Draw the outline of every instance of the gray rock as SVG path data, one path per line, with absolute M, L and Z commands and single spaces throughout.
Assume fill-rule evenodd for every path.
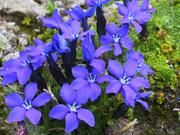
M 12 14 L 17 12 L 20 13 L 27 15 L 38 16 L 42 16 L 46 14 L 46 12 L 45 8 L 41 5 L 40 5 L 32 0 L 23 0 L 25 1 L 19 0 L 0 0 L 0 11 L 3 11 L 7 13 L 8 14 Z

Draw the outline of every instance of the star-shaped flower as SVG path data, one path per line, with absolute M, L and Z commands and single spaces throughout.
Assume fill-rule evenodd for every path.
M 8 106 L 12 109 L 9 114 L 8 117 L 8 122 L 10 123 L 15 122 L 19 122 L 25 120 L 26 117 L 33 125 L 37 125 L 39 122 L 41 118 L 41 112 L 36 109 L 37 107 L 41 107 L 42 106 L 51 100 L 51 95 L 47 93 L 44 92 L 40 94 L 40 95 L 35 98 L 34 98 L 37 92 L 37 84 L 35 83 L 30 83 L 26 85 L 24 91 L 25 98 L 24 99 L 18 94 L 14 92 L 9 94 L 5 97 L 5 101 Z
M 74 90 L 72 86 L 68 84 L 64 84 L 61 89 L 60 92 L 60 96 L 66 104 L 67 105 L 59 104 L 52 108 L 50 112 L 49 113 L 49 117 L 53 118 L 54 119 L 61 120 L 65 119 L 66 124 L 65 127 L 65 131 L 67 134 L 73 131 L 78 128 L 80 121 L 84 121 L 86 123 L 91 127 L 93 127 L 95 126 L 95 122 L 94 117 L 92 112 L 87 109 L 82 108 L 82 105 L 86 103 L 86 95 L 84 94 L 79 93 L 79 92 Z

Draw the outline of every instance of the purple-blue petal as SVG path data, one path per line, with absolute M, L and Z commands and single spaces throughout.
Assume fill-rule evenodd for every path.
M 149 105 L 147 104 L 148 103 L 142 100 L 138 99 L 138 100 L 135 101 L 138 102 L 143 106 L 144 106 L 146 110 L 149 110 Z
M 88 102 L 89 94 L 89 89 L 88 85 L 86 85 L 82 87 L 77 90 L 76 91 L 76 103 L 79 105 L 84 104 Z
M 137 68 L 137 64 L 138 65 L 136 61 L 132 60 L 129 60 L 125 63 L 124 68 L 125 75 L 129 77 L 129 76 L 133 76 L 136 75 Z
M 72 113 L 68 113 L 65 118 L 66 125 L 65 128 L 65 132 L 68 134 L 78 128 L 79 124 L 79 121 L 77 115 L 75 113 L 71 112 Z
M 40 107 L 40 106 L 44 105 L 51 100 L 51 95 L 45 92 L 42 93 L 33 100 L 32 105 L 36 107 Z
M 12 74 L 8 74 L 4 76 L 3 75 L 2 85 L 7 85 L 13 83 L 17 80 L 17 76 L 16 73 L 10 73 Z
M 96 80 L 97 82 L 101 84 L 101 83 L 108 82 L 112 81 L 114 78 L 112 76 L 108 75 L 104 75 L 102 76 L 98 76 Z
M 116 56 L 120 56 L 118 55 L 122 54 L 122 50 L 119 44 L 118 43 L 114 43 L 114 55 Z
M 26 116 L 33 125 L 37 125 L 39 122 L 41 118 L 41 112 L 33 108 L 29 109 L 26 113 Z
M 113 38 L 109 33 L 105 33 L 107 34 L 100 37 L 100 42 L 101 40 L 102 45 L 108 45 L 113 42 Z
M 72 86 L 68 84 L 64 84 L 61 89 L 60 92 L 60 97 L 68 104 L 73 104 L 75 100 L 76 96 L 76 94 L 75 90 L 73 90 Z
M 135 107 L 133 106 L 135 106 L 135 101 L 137 93 L 132 89 L 130 89 L 132 88 L 127 85 L 124 85 L 122 90 L 122 94 L 125 100 L 125 103 L 129 106 Z
M 109 45 L 103 45 L 99 47 L 95 52 L 95 57 L 98 57 L 105 53 L 110 51 L 113 50 L 113 47 Z
M 133 44 L 134 44 L 132 40 L 127 36 L 120 39 L 122 40 L 120 41 L 123 47 L 129 49 L 127 50 L 131 50 L 133 48 Z
M 88 74 L 89 73 L 87 69 L 83 66 L 76 66 L 72 68 L 72 73 L 75 78 L 85 78 Z
M 111 93 L 118 94 L 121 88 L 121 84 L 120 81 L 116 80 L 112 80 L 106 88 L 106 92 L 107 94 Z
M 104 74 L 105 70 L 105 62 L 101 59 L 93 59 L 95 60 L 91 61 L 90 65 L 96 69 L 100 74 Z
M 8 116 L 8 122 L 10 123 L 15 122 L 19 122 L 24 120 L 25 118 L 26 111 L 25 108 L 21 107 L 16 107 L 14 108 L 10 111 L 10 112 Z
M 142 30 L 142 28 L 140 24 L 139 24 L 135 21 L 131 21 L 131 22 L 133 25 L 135 29 L 136 33 L 138 33 L 139 34 Z
M 148 79 L 147 81 L 144 77 L 136 77 L 132 79 L 130 83 L 131 86 L 136 89 L 145 88 L 149 88 L 150 86 L 149 81 L 148 83 Z
M 32 70 L 31 71 L 30 67 L 26 66 L 28 67 L 25 67 L 21 68 L 16 71 L 18 80 L 21 85 L 22 85 L 26 84 L 29 79 L 30 79 L 30 74 L 31 76 Z
M 37 92 L 38 88 L 37 83 L 29 83 L 25 86 L 24 90 L 24 94 L 26 99 L 28 100 L 32 100 L 35 96 Z
M 5 96 L 5 101 L 8 107 L 9 106 L 11 108 L 12 108 L 16 106 L 21 106 L 23 103 L 23 101 L 22 97 L 18 94 L 14 92 L 12 93 L 11 93 Z
M 57 105 L 51 109 L 51 111 L 49 113 L 49 117 L 54 118 L 52 119 L 63 120 L 64 119 L 66 115 L 69 111 L 69 108 L 67 106 L 60 104 L 58 105 Z
M 112 60 L 110 58 L 108 65 L 108 71 L 113 75 L 118 78 L 122 76 L 124 71 L 122 66 L 121 65 L 118 61 Z
M 90 127 L 94 127 L 95 125 L 95 121 L 93 113 L 87 109 L 81 109 L 79 110 L 78 111 L 78 115 L 77 115 L 79 119 L 83 121 L 89 125 Z
M 128 10 L 125 5 L 118 3 L 115 4 L 118 6 L 118 10 L 119 14 L 121 14 L 123 16 L 127 16 L 128 14 Z
M 89 95 L 92 102 L 96 100 L 101 94 L 102 91 L 100 86 L 95 83 L 91 83 L 93 84 L 90 84 Z

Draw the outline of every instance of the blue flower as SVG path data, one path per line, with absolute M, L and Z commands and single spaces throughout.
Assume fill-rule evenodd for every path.
M 83 66 L 77 66 L 72 68 L 72 73 L 75 78 L 76 79 L 72 82 L 72 86 L 76 89 L 83 88 L 86 94 L 87 95 L 88 95 L 91 101 L 95 101 L 101 94 L 102 91 L 100 86 L 99 85 L 99 84 L 105 82 L 103 81 L 108 81 L 112 79 L 113 78 L 108 76 L 104 76 L 105 68 L 105 62 L 103 60 L 99 59 L 95 59 L 89 64 L 92 66 L 92 70 L 91 71 L 87 71 L 89 70 Z
M 67 41 L 59 34 L 57 33 L 53 35 L 52 44 L 54 51 L 56 51 L 61 54 L 63 53 L 67 53 L 71 51 L 69 47 L 68 46 Z
M 66 104 L 67 105 L 59 104 L 52 108 L 50 112 L 49 113 L 49 117 L 53 118 L 54 119 L 61 120 L 65 119 L 66 124 L 65 125 L 65 131 L 67 134 L 73 131 L 78 128 L 80 121 L 84 121 L 86 123 L 91 127 L 93 127 L 95 126 L 95 122 L 94 117 L 92 112 L 87 109 L 82 108 L 82 105 L 86 103 L 87 101 L 86 94 L 81 94 L 84 89 L 80 90 L 74 90 L 74 89 L 71 85 L 67 84 L 64 84 L 61 89 L 60 92 L 60 96 Z
M 41 40 L 37 38 L 34 39 L 35 46 L 29 46 L 24 49 L 28 55 L 28 56 L 31 60 L 31 64 L 32 62 L 33 64 L 34 69 L 37 69 L 42 66 L 47 59 L 47 56 L 54 51 L 52 49 L 52 44 L 48 43 L 45 43 Z M 53 55 L 56 60 L 56 57 L 53 53 Z
M 63 20 L 59 13 L 58 9 L 55 9 L 53 13 L 52 17 L 45 17 L 41 19 L 43 23 L 43 27 L 44 26 L 48 28 L 60 30 L 61 29 L 61 25 L 63 22 Z
M 97 49 L 95 53 L 95 56 L 98 57 L 102 55 L 103 53 L 113 50 L 114 47 L 114 55 L 117 56 L 121 54 L 122 54 L 122 50 L 120 46 L 121 45 L 123 46 L 121 47 L 128 48 L 126 49 L 131 50 L 133 46 L 133 42 L 128 36 L 128 29 L 129 31 L 128 25 L 123 25 L 119 28 L 116 24 L 112 23 L 106 26 L 106 31 L 107 31 L 106 35 L 102 36 L 101 36 L 100 40 L 102 44 L 102 46 Z M 113 46 L 110 45 L 112 44 Z
M 86 4 L 87 6 L 96 7 L 102 7 L 102 5 L 106 4 L 111 0 L 86 0 Z
M 71 10 L 68 10 L 64 11 L 74 19 L 81 20 L 86 19 L 93 16 L 95 12 L 95 8 L 90 8 L 85 11 L 80 7 L 78 6 L 75 7 L 70 9 Z
M 37 92 L 37 84 L 35 83 L 30 83 L 26 85 L 24 91 L 25 98 L 24 99 L 18 94 L 14 92 L 9 94 L 5 97 L 5 101 L 8 106 L 12 109 L 9 114 L 8 117 L 8 122 L 10 123 L 15 122 L 19 122 L 25 120 L 26 117 L 33 125 L 37 125 L 39 122 L 41 118 L 41 112 L 34 108 L 40 107 L 50 101 L 51 97 L 50 94 L 44 92 L 40 94 L 40 95 L 35 98 L 34 98 Z
M 118 3 L 115 4 L 118 6 L 118 10 L 121 15 L 122 15 L 122 19 L 121 20 L 122 24 L 131 24 L 135 27 L 136 33 L 140 33 L 142 30 L 142 28 L 140 24 L 144 24 L 148 22 L 149 21 L 151 17 L 151 13 L 147 10 L 147 5 L 146 1 L 144 5 L 144 2 L 143 5 L 141 7 L 138 5 L 138 1 L 137 0 L 133 0 L 129 2 L 128 1 L 127 8 L 125 5 Z
M 146 64 L 145 65 L 144 58 L 144 57 L 141 53 L 137 52 L 136 52 L 132 50 L 133 51 L 129 51 L 126 57 L 127 57 L 128 60 L 134 60 L 137 64 L 137 70 L 140 74 L 141 73 L 142 76 L 145 76 L 153 73 L 152 69 Z
M 92 61 L 94 59 L 94 55 L 95 49 L 93 42 L 92 44 L 91 36 L 89 33 L 84 40 L 82 42 L 82 48 L 83 60 L 84 60 L 88 62 Z
M 143 78 L 145 77 L 137 77 L 136 75 L 136 71 L 137 65 L 135 61 L 130 61 L 130 60 L 125 63 L 124 67 L 122 67 L 120 63 L 114 60 L 109 60 L 108 69 L 109 73 L 113 76 L 114 76 L 114 79 L 112 79 L 106 89 L 106 93 L 111 93 L 118 94 L 120 91 L 124 99 L 126 104 L 129 106 L 135 106 L 136 97 L 138 92 L 139 92 L 140 88 L 149 88 L 150 86 L 150 85 L 146 79 Z
M 21 85 L 22 85 L 26 84 L 30 77 L 33 69 L 33 65 L 35 65 L 35 63 L 31 63 L 31 59 L 29 58 L 27 53 L 25 51 L 21 51 L 20 53 L 20 57 L 16 59 L 11 59 L 3 64 L 3 66 L 1 70 L 0 71 L 0 75 L 3 76 L 2 84 L 5 85 L 12 83 L 14 83 L 17 79 L 18 81 Z

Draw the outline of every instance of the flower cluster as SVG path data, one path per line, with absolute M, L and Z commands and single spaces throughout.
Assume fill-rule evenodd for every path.
M 103 5 L 109 3 L 111 0 L 86 0 L 86 4 L 89 8 L 85 10 L 78 6 L 77 6 L 65 11 L 71 18 L 65 22 L 56 8 L 51 17 L 40 18 L 44 26 L 51 29 L 56 29 L 57 33 L 52 36 L 52 41 L 46 43 L 39 39 L 38 38 L 34 39 L 34 45 L 26 47 L 24 50 L 20 51 L 19 57 L 5 62 L 0 70 L 0 75 L 2 78 L 2 84 L 5 86 L 14 83 L 18 81 L 20 85 L 24 86 L 24 99 L 18 94 L 14 92 L 7 95 L 5 98 L 7 105 L 12 109 L 8 117 L 8 122 L 18 122 L 23 121 L 26 117 L 32 124 L 37 125 L 40 121 L 42 113 L 35 108 L 40 107 L 55 98 L 53 92 L 43 92 L 47 87 L 46 83 L 39 69 L 43 69 L 47 64 L 51 73 L 54 78 L 61 87 L 59 94 L 62 103 L 59 103 L 50 110 L 49 117 L 53 119 L 61 120 L 65 119 L 65 132 L 69 133 L 77 129 L 81 121 L 85 122 L 91 127 L 95 127 L 95 119 L 93 113 L 89 110 L 84 108 L 87 103 L 96 101 L 104 94 L 102 85 L 105 81 L 108 84 L 105 90 L 105 94 L 121 94 L 126 105 L 130 107 L 135 107 L 136 103 L 141 103 L 148 111 L 149 107 L 145 99 L 151 95 L 151 92 L 145 90 L 151 87 L 146 76 L 153 72 L 151 68 L 145 63 L 143 55 L 139 52 L 136 52 L 133 48 L 134 43 L 129 34 L 132 25 L 134 27 L 136 32 L 139 33 L 142 31 L 142 25 L 148 22 L 152 16 L 154 9 L 148 9 L 149 0 L 144 0 L 141 5 L 135 0 L 123 4 L 119 3 L 116 3 L 119 14 L 122 16 L 120 24 L 110 23 L 106 24 L 106 20 L 103 13 Z M 95 39 L 96 32 L 90 29 L 88 22 L 88 18 L 92 17 L 96 12 L 96 24 L 97 32 L 101 46 L 97 46 Z M 82 63 L 77 63 L 76 52 L 80 42 L 81 43 L 82 57 Z M 113 52 L 114 58 L 105 59 L 103 60 L 105 54 Z M 121 60 L 121 55 L 125 53 L 127 52 L 125 59 Z M 34 98 L 39 88 L 40 95 Z M 58 65 L 58 61 L 61 61 L 62 65 Z

